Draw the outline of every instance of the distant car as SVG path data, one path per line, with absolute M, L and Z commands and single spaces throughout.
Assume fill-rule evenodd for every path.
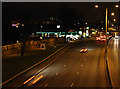
M 96 41 L 100 41 L 101 40 L 100 37 L 96 37 Z
M 115 39 L 119 39 L 119 36 L 115 36 Z
M 86 48 L 82 48 L 80 51 L 80 53 L 85 53 L 89 50 Z
M 106 41 L 106 38 L 101 38 L 101 41 Z

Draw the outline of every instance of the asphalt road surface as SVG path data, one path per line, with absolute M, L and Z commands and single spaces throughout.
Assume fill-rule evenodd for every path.
M 94 40 L 86 40 L 86 41 L 75 43 L 69 45 L 63 50 L 52 57 L 49 60 L 30 70 L 18 77 L 14 79 L 8 83 L 3 86 L 4 87 L 44 87 L 87 87 L 97 87 L 95 88 L 102 87 L 110 87 L 110 85 L 109 83 L 105 60 L 105 42 L 98 42 Z M 81 53 L 79 52 L 81 48 L 88 48 L 88 52 L 84 53 Z
M 108 56 L 109 68 L 112 82 L 112 86 L 116 87 L 120 87 L 120 63 L 119 65 L 120 61 L 120 56 L 119 58 L 120 54 L 119 56 L 120 44 L 120 39 L 116 39 L 114 38 L 110 40 L 108 47 L 108 53 L 107 51 Z

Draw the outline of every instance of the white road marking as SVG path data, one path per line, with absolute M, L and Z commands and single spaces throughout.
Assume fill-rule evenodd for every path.
M 83 66 L 82 64 L 81 67 Z
M 66 65 L 63 66 L 66 67 Z
M 56 72 L 56 74 L 57 76 L 59 72 Z
M 19 73 L 11 78 L 7 80 L 1 84 L 0 85 L 1 86 L 5 84 L 15 78 L 29 70 L 36 66 L 45 61 L 52 56 L 62 49 L 66 47 L 68 44 L 66 44 L 66 45 L 59 49 L 55 52 L 47 57 L 41 61 L 37 63 L 23 71 Z
M 49 85 L 47 84 L 44 86 L 47 87 Z
M 73 87 L 73 83 L 72 82 L 71 87 Z
M 77 72 L 77 76 L 79 73 L 80 72 Z

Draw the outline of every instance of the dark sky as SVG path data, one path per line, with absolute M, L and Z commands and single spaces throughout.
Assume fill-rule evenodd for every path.
M 61 17 L 61 15 L 63 19 L 65 19 L 69 17 L 71 17 L 68 19 L 72 19 L 77 16 L 77 17 L 81 16 L 80 17 L 84 18 L 84 21 L 90 23 L 94 23 L 99 22 L 104 20 L 105 12 L 105 7 L 108 7 L 110 12 L 118 10 L 115 7 L 116 4 L 118 4 L 117 2 L 113 3 L 115 2 L 105 2 L 107 3 L 103 2 L 102 3 L 96 2 L 97 3 L 89 2 L 90 3 L 86 2 L 70 2 L 72 3 L 68 2 L 25 2 L 27 3 L 23 2 L 15 2 L 17 3 L 13 2 L 5 2 L 1 5 L 3 5 L 3 17 L 8 18 L 12 17 L 15 18 L 13 17 L 26 16 L 56 16 Z M 97 4 L 100 6 L 98 9 L 94 8 L 94 5 Z
M 115 12 L 115 16 L 114 17 L 118 16 L 118 8 L 115 8 L 115 5 L 120 3 L 118 2 L 100 2 L 102 3 L 96 2 L 63 2 L 3 2 L 2 5 L 2 19 L 3 29 L 2 34 L 3 32 L 3 38 L 6 39 L 10 38 L 14 38 L 18 35 L 15 33 L 19 32 L 16 30 L 15 29 L 13 34 L 13 30 L 8 29 L 11 28 L 6 24 L 9 24 L 12 19 L 31 18 L 33 18 L 42 17 L 40 18 L 53 16 L 60 18 L 65 24 L 70 25 L 76 22 L 84 23 L 87 22 L 89 24 L 96 24 L 101 22 L 102 20 L 104 23 L 105 17 L 105 9 L 106 7 L 109 8 L 109 15 L 111 12 Z M 97 3 L 99 6 L 99 8 L 97 9 L 94 7 Z M 118 19 L 117 20 L 118 22 Z

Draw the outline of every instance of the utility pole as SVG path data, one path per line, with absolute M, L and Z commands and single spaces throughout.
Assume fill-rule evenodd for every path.
M 106 8 L 106 20 L 105 18 L 106 25 L 105 23 L 106 29 L 106 45 L 107 43 L 107 35 L 108 23 L 108 8 Z

